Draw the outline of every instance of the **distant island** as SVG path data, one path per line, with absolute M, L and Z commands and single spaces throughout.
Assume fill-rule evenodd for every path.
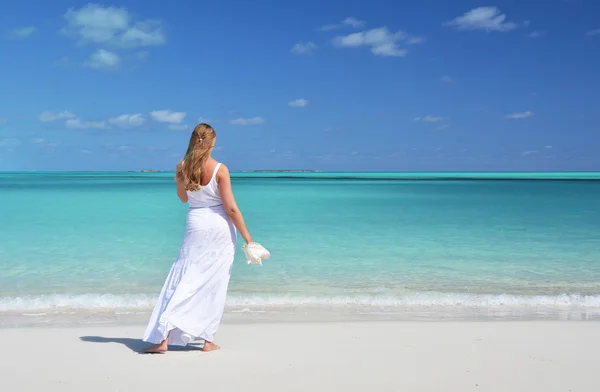
M 319 170 L 251 170 L 247 171 L 239 171 L 242 173 L 317 173 L 322 172 Z M 142 173 L 158 173 L 173 172 L 173 170 L 160 170 L 145 169 L 141 170 L 135 170 L 129 172 Z
M 319 170 L 253 170 L 251 171 L 240 171 L 243 172 L 266 173 L 313 173 L 322 172 Z

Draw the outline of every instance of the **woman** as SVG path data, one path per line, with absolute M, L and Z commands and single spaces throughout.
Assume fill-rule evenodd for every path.
M 202 351 L 212 351 L 220 348 L 213 341 L 222 318 L 236 245 L 236 228 L 247 243 L 251 243 L 252 239 L 246 227 L 241 213 L 236 204 L 232 191 L 228 168 L 210 157 L 216 141 L 216 133 L 211 126 L 203 123 L 196 126 L 191 136 L 186 154 L 176 168 L 177 193 L 181 201 L 189 204 L 185 237 L 177 260 L 173 265 L 160 294 L 144 336 L 144 341 L 154 344 L 144 351 L 150 353 L 165 353 L 169 344 L 183 346 L 192 340 L 200 338 L 205 341 Z

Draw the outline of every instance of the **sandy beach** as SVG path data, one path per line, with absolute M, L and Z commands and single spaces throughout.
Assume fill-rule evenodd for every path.
M 185 350 L 175 350 L 163 355 L 141 355 L 136 352 L 146 346 L 140 339 L 144 326 L 95 326 L 83 328 L 55 328 L 3 329 L 3 353 L 0 358 L 0 391 L 133 391 L 196 390 L 231 391 L 363 391 L 368 388 L 373 391 L 536 391 L 545 392 L 562 391 L 595 392 L 600 390 L 600 380 L 595 372 L 600 368 L 600 344 L 597 322 L 491 322 L 369 322 L 226 324 L 222 326 L 217 341 L 223 348 L 218 352 L 204 353 L 199 350 L 201 342 Z

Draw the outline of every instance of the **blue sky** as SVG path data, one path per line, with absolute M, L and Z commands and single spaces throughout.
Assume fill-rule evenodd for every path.
M 172 170 L 185 150 L 191 129 L 201 120 L 212 124 L 218 135 L 216 158 L 228 164 L 232 170 L 275 169 L 311 169 L 357 171 L 487 170 L 600 170 L 600 2 L 589 0 L 548 0 L 542 7 L 535 1 L 374 1 L 268 1 L 170 2 L 132 0 L 115 3 L 12 0 L 0 17 L 0 138 L 0 170 Z

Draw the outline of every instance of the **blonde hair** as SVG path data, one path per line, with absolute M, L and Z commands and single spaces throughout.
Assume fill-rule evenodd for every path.
M 185 155 L 177 166 L 175 178 L 185 185 L 186 190 L 195 191 L 201 188 L 202 169 L 209 157 L 214 145 L 216 138 L 216 133 L 210 125 L 202 123 L 195 127 L 191 135 L 187 151 Z

